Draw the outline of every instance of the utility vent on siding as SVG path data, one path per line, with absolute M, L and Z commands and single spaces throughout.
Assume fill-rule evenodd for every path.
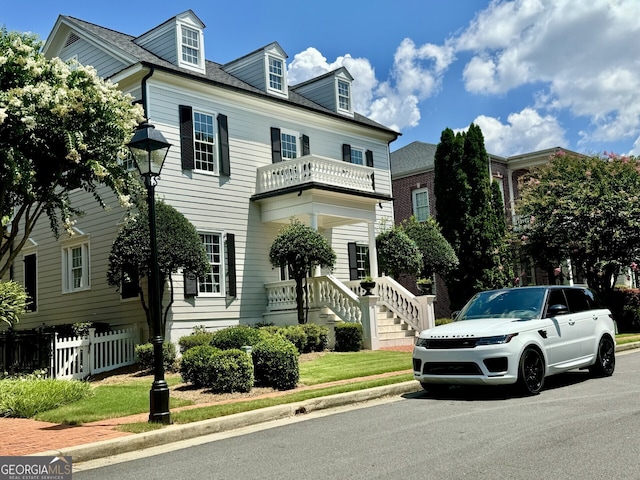
M 80 39 L 76 34 L 72 32 L 68 37 L 64 46 L 65 48 L 74 43 L 78 40 Z

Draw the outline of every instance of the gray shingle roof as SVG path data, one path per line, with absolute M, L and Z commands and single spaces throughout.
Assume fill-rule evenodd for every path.
M 396 135 L 401 134 L 362 115 L 355 113 L 353 119 L 341 115 L 323 107 L 290 89 L 288 99 L 279 98 L 269 95 L 263 91 L 248 84 L 223 70 L 222 65 L 209 60 L 205 61 L 206 73 L 202 74 L 183 69 L 161 58 L 134 42 L 135 37 L 69 16 L 62 15 L 61 18 L 74 27 L 106 43 L 112 48 L 123 53 L 132 60 L 132 65 L 139 62 L 194 79 L 214 84 L 223 88 L 229 88 L 249 94 L 260 96 L 266 100 L 277 102 L 283 102 L 347 121 L 351 121 Z
M 395 178 L 410 175 L 434 168 L 434 159 L 437 145 L 433 144 L 416 141 L 409 144 L 395 151 L 390 153 L 390 165 L 392 178 Z

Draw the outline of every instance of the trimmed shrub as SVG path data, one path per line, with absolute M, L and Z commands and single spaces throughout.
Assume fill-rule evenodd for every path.
M 254 369 L 251 357 L 246 353 L 241 350 L 234 349 L 215 352 L 210 358 L 206 386 L 216 393 L 249 392 L 254 383 Z
M 363 330 L 361 324 L 353 323 L 340 323 L 335 325 L 335 351 L 344 352 L 359 351 L 362 349 L 363 339 Z
M 230 327 L 214 332 L 214 333 L 210 343 L 213 346 L 222 350 L 235 349 L 241 349 L 242 346 L 253 346 L 264 338 L 265 333 L 259 329 L 243 325 L 239 325 L 237 326 Z
M 196 346 L 205 345 L 209 345 L 214 335 L 214 332 L 201 332 L 197 333 L 193 333 L 189 335 L 181 337 L 178 342 L 180 349 L 181 353 L 183 354 L 188 350 Z
M 135 352 L 139 361 L 140 370 L 152 370 L 154 365 L 154 360 L 153 343 L 146 343 L 135 346 Z M 176 359 L 176 350 L 175 345 L 171 342 L 168 341 L 163 343 L 163 359 L 164 369 L 170 371 L 174 370 Z
M 180 370 L 181 376 L 184 382 L 189 383 L 198 388 L 206 386 L 208 381 L 208 374 L 211 357 L 221 350 L 209 345 L 197 345 L 187 350 L 183 355 L 181 359 Z
M 290 325 L 288 326 L 283 326 L 279 327 L 275 333 L 282 336 L 293 344 L 299 352 L 302 352 L 306 344 L 307 338 L 306 334 L 303 329 L 301 325 Z
M 310 323 L 301 325 L 306 335 L 306 342 L 302 352 L 306 353 L 313 352 L 319 352 L 323 351 L 327 348 L 328 340 L 328 327 Z
M 299 377 L 298 352 L 294 345 L 283 337 L 279 335 L 274 335 L 266 338 L 254 346 L 252 354 L 253 359 L 255 380 L 257 385 L 266 387 L 270 387 L 280 390 L 288 390 L 296 387 Z

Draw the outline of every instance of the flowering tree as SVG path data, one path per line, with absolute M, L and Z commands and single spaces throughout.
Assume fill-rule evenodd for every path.
M 579 157 L 559 152 L 553 156 L 548 164 L 534 169 L 520 180 L 521 197 L 517 205 L 518 214 L 529 219 L 520 235 L 522 246 L 539 265 L 555 275 L 561 274 L 559 263 L 569 258 L 586 275 L 588 285 L 602 293 L 608 293 L 621 269 L 640 256 L 640 174 L 640 162 L 637 158 L 623 157 L 612 154 L 601 156 Z
M 48 60 L 40 52 L 41 43 L 34 35 L 15 33 L 0 28 L 0 213 L 2 236 L 0 247 L 0 278 L 5 274 L 24 245 L 40 217 L 45 213 L 55 235 L 59 234 L 60 223 L 70 234 L 74 215 L 82 213 L 70 204 L 69 191 L 81 188 L 93 194 L 97 201 L 103 204 L 98 187 L 105 184 L 125 202 L 133 186 L 140 184 L 121 164 L 120 160 L 126 153 L 125 145 L 143 115 L 142 107 L 132 104 L 132 97 L 121 93 L 116 86 L 99 78 L 94 69 L 77 64 L 69 65 L 56 58 Z
M 159 200 L 156 204 L 157 212 L 157 239 L 160 294 L 159 304 L 163 305 L 164 287 L 168 279 L 170 299 L 163 312 L 161 327 L 163 337 L 165 332 L 168 313 L 174 300 L 173 275 L 181 268 L 186 274 L 191 274 L 200 279 L 212 270 L 201 239 L 195 227 L 179 212 L 173 207 Z M 149 277 L 151 249 L 147 205 L 139 205 L 140 212 L 127 218 L 112 246 L 107 274 L 107 284 L 120 288 L 123 284 L 125 275 L 129 276 L 128 280 L 137 279 L 135 286 L 146 314 L 148 324 L 151 330 L 150 310 L 144 296 L 144 292 L 140 285 L 142 278 Z
M 306 295 L 308 305 L 308 292 L 307 277 L 314 267 L 319 266 L 323 268 L 332 268 L 336 260 L 336 256 L 328 240 L 314 229 L 298 221 L 293 221 L 279 232 L 271 246 L 269 256 L 272 266 L 279 268 L 287 268 L 290 276 L 296 283 L 296 298 L 298 322 L 302 324 L 306 323 L 308 310 L 304 308 L 305 303 L 304 299 Z

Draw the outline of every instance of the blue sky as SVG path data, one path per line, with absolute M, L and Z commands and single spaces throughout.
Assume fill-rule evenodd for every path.
M 473 121 L 482 128 L 488 152 L 508 156 L 559 146 L 584 153 L 611 152 L 640 155 L 640 20 L 639 0 L 452 0 L 369 0 L 365 2 L 350 0 L 314 2 L 283 0 L 276 2 L 250 1 L 215 2 L 210 0 L 137 2 L 117 0 L 98 2 L 70 0 L 37 0 L 14 2 L 3 0 L 0 24 L 9 30 L 30 31 L 46 40 L 59 14 L 69 15 L 131 35 L 139 35 L 189 8 L 205 23 L 205 52 L 208 59 L 222 64 L 275 41 L 287 52 L 290 84 L 296 83 L 344 65 L 355 78 L 353 89 L 356 110 L 404 134 L 390 146 L 392 151 L 414 141 L 438 143 L 443 128 L 464 129 Z

